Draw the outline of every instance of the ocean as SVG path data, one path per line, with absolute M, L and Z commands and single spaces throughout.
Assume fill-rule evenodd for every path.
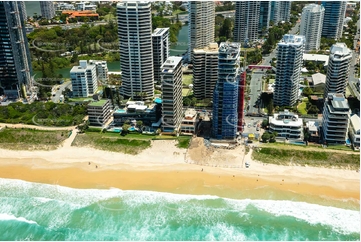
M 77 189 L 54 185 L 35 183 L 18 180 L 0 178 L 0 240 L 152 240 L 233 240 L 360 240 L 360 212 L 355 210 L 325 206 L 296 201 L 276 200 L 257 200 L 245 199 L 239 200 L 203 195 L 184 195 L 146 191 L 137 191 L 114 189 Z

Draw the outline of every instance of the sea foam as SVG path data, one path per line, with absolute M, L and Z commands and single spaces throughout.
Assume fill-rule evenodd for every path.
M 360 233 L 360 212 L 358 211 L 325 206 L 303 202 L 275 200 L 256 200 L 246 199 L 240 200 L 224 198 L 208 195 L 186 195 L 167 193 L 148 191 L 143 191 L 121 190 L 116 188 L 106 189 L 77 189 L 54 185 L 34 183 L 18 180 L 0 178 L 0 191 L 3 197 L 31 197 L 41 204 L 57 202 L 56 206 L 61 206 L 73 210 L 79 209 L 92 205 L 97 205 L 104 210 L 124 212 L 144 206 L 153 206 L 156 212 L 153 218 L 141 218 L 149 222 L 153 221 L 155 226 L 164 226 L 167 222 L 167 213 L 160 213 L 159 211 L 166 210 L 182 221 L 187 222 L 190 218 L 185 215 L 187 213 L 202 219 L 204 223 L 214 224 L 211 226 L 217 226 L 223 231 L 229 229 L 218 224 L 222 221 L 217 221 L 223 213 L 222 211 L 227 212 L 237 213 L 239 217 L 247 218 L 247 214 L 249 206 L 276 216 L 288 216 L 315 225 L 319 224 L 324 226 L 328 226 L 337 233 L 345 234 Z M 9 213 L 11 210 L 11 204 L 1 204 L 0 209 L 0 213 Z M 50 227 L 57 227 L 64 224 L 66 221 L 55 223 Z M 115 199 L 121 206 L 114 208 L 114 202 L 110 199 Z M 3 218 L 17 218 L 11 215 Z M 212 235 L 208 234 L 208 239 L 212 239 Z M 242 238 L 241 234 L 235 238 Z
M 0 213 L 0 221 L 15 220 L 21 222 L 27 223 L 30 224 L 34 224 L 38 225 L 37 222 L 31 220 L 27 220 L 26 218 L 21 217 L 17 217 L 11 214 L 6 214 Z

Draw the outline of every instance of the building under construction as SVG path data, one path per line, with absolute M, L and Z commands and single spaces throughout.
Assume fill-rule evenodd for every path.
M 213 120 L 212 127 L 214 139 L 233 140 L 237 137 L 238 115 L 240 71 L 240 43 L 221 43 L 219 47 L 218 72 L 218 79 L 213 95 Z
M 31 61 L 28 43 L 26 35 L 26 30 L 24 22 L 24 4 L 19 1 L 2 1 L 0 4 L 0 80 L 0 95 L 4 95 L 8 97 L 8 99 L 16 99 L 20 97 L 27 97 L 26 91 L 32 85 L 31 80 L 32 72 Z

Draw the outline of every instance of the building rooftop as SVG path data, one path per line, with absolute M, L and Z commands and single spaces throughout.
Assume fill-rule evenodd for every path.
M 163 64 L 161 67 L 162 68 L 162 72 L 165 73 L 172 73 L 174 68 L 182 61 L 182 57 L 180 57 L 170 56 Z
M 189 108 L 185 111 L 184 116 L 184 117 L 182 121 L 193 121 L 191 120 L 195 121 L 197 113 L 198 112 L 194 109 Z
M 97 107 L 101 107 L 105 105 L 108 101 L 108 99 L 103 99 L 95 102 L 91 102 L 89 105 L 88 103 L 88 106 Z
M 343 94 L 339 93 L 329 93 L 327 99 L 328 97 L 328 105 L 331 105 L 334 111 L 344 111 L 349 110 L 349 106 L 347 100 L 344 96 Z
M 330 50 L 330 56 L 332 55 L 337 57 L 341 57 L 351 55 L 351 50 L 348 48 L 347 47 L 345 43 L 337 43 L 333 45 L 332 46 Z
M 307 121 L 306 123 L 306 127 L 308 127 L 309 131 L 313 132 L 317 132 L 318 131 L 319 123 L 315 121 Z
M 297 35 L 285 34 L 281 40 L 278 44 L 281 45 L 303 45 L 305 42 L 305 37 L 300 35 Z
M 325 84 L 326 82 L 326 75 L 319 73 L 314 74 L 312 75 L 312 79 L 314 86 L 321 84 Z
M 350 121 L 353 127 L 355 132 L 356 132 L 360 130 L 360 119 L 358 115 L 356 114 L 355 114 L 351 116 Z
M 329 61 L 329 57 L 328 55 L 314 54 L 303 54 L 303 60 L 306 61 L 317 61 L 326 63 L 323 65 L 326 66 L 327 66 Z
M 299 116 L 287 110 L 283 110 L 285 111 L 272 115 L 274 116 L 269 118 L 270 123 L 271 123 L 278 126 L 296 126 L 298 127 L 303 125 L 302 119 L 298 117 Z
M 226 42 L 222 42 L 219 47 L 219 52 L 226 53 L 239 53 L 241 45 L 241 43 L 233 42 L 232 43 Z
M 66 10 L 62 11 L 62 15 L 63 14 L 69 15 L 70 18 L 75 17 L 83 17 L 81 16 L 88 17 L 99 17 L 99 14 L 95 13 L 91 10 L 77 11 L 69 10 Z
M 79 62 L 79 66 L 75 66 L 71 69 L 70 73 L 74 73 L 79 72 L 81 73 L 85 71 L 83 70 L 90 70 L 96 66 L 91 64 L 90 64 L 85 60 L 80 60 Z
M 160 36 L 165 32 L 170 29 L 168 28 L 156 28 L 153 33 L 152 36 Z
M 218 49 L 218 44 L 216 43 L 210 43 L 207 47 L 200 49 L 194 49 L 193 52 L 196 53 L 207 53 L 205 52 L 209 53 L 211 52 L 218 53 L 219 47 Z
M 315 4 L 314 3 L 312 4 L 306 5 L 303 10 L 306 10 L 312 12 L 319 12 L 323 9 L 325 8 L 321 5 Z

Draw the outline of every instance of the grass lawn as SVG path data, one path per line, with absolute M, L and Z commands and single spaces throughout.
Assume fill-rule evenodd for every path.
M 275 79 L 269 79 L 269 84 L 271 84 L 275 83 Z
M 172 12 L 173 16 L 176 16 L 178 14 L 184 14 L 188 12 L 186 11 L 184 11 L 179 9 L 174 11 L 173 10 L 173 14 Z
M 319 146 L 318 146 L 320 150 L 318 152 L 314 147 L 311 151 L 309 146 L 303 146 L 279 143 L 273 143 L 271 144 L 265 144 L 252 154 L 252 158 L 261 161 L 265 163 L 269 163 L 281 165 L 286 165 L 295 164 L 303 166 L 330 167 L 337 167 L 355 169 L 359 169 L 360 165 L 359 160 L 359 154 L 351 154 L 336 152 L 329 151 L 325 151 Z M 349 147 L 347 151 L 352 151 Z
M 77 135 L 77 136 L 72 144 L 74 146 L 89 146 L 97 149 L 123 153 L 130 154 L 134 155 L 139 153 L 143 150 L 151 146 L 151 140 L 162 140 L 166 139 L 173 140 L 178 140 L 178 148 L 188 148 L 188 146 L 191 136 L 179 136 L 179 137 L 167 135 L 153 135 L 134 133 L 130 133 L 125 136 L 122 136 L 118 133 L 109 132 L 101 133 L 95 129 L 91 129 L 90 132 L 88 131 L 84 134 Z
M 97 149 L 109 151 L 118 152 L 129 154 L 134 154 L 134 155 L 139 153 L 143 150 L 150 147 L 151 143 L 150 140 L 133 139 L 125 138 L 116 133 L 106 133 L 88 132 L 83 134 L 78 134 L 74 141 L 73 140 L 72 146 L 76 146 L 80 147 L 89 146 Z
M 187 149 L 189 145 L 190 141 L 192 137 L 193 136 L 179 136 L 178 139 L 178 147 L 181 148 Z
M 182 82 L 183 84 L 188 86 L 193 83 L 193 76 L 191 75 L 183 75 L 183 79 Z
M 112 14 L 108 14 L 104 16 L 104 20 L 106 21 L 115 20 L 115 16 Z
M 82 102 L 87 101 L 91 101 L 94 99 L 92 97 L 88 97 L 82 98 L 84 97 L 80 98 L 81 97 L 77 98 L 69 98 L 69 102 Z
M 189 93 L 189 89 L 187 88 L 188 89 L 183 88 L 182 91 L 182 95 L 183 97 L 186 96 L 190 95 L 192 93 Z
M 57 148 L 69 135 L 69 131 L 48 131 L 28 129 L 22 129 L 4 128 L 0 130 L 0 148 L 6 149 L 19 150 L 53 150 Z
M 305 101 L 302 102 L 302 103 L 298 105 L 297 110 L 298 108 L 298 113 L 299 111 L 302 115 L 306 115 L 307 113 L 306 106 L 307 102 Z

